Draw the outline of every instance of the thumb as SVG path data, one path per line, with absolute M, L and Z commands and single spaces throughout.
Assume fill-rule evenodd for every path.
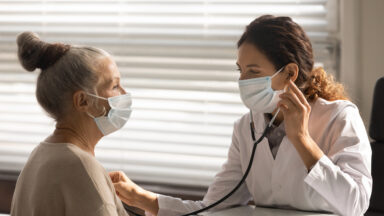
M 113 185 L 115 189 L 117 195 L 119 196 L 123 196 L 124 193 L 125 195 L 125 189 L 124 191 L 123 183 L 121 182 L 117 182 L 119 183 L 113 183 Z
M 118 181 L 118 175 L 117 177 L 118 173 L 115 171 L 111 172 L 108 173 L 110 178 L 112 182 L 114 182 Z
M 113 183 L 113 185 L 116 191 L 118 191 L 122 189 L 122 187 L 123 187 L 121 182 L 116 182 L 118 183 Z

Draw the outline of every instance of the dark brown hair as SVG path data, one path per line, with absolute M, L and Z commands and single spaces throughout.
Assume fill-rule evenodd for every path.
M 298 65 L 299 71 L 295 83 L 301 90 L 306 97 L 308 101 L 314 101 L 319 97 L 330 101 L 339 99 L 348 100 L 343 85 L 334 81 L 333 76 L 328 74 L 321 68 L 314 68 L 314 60 L 311 42 L 302 28 L 289 17 L 277 17 L 270 15 L 264 15 L 254 20 L 247 26 L 245 31 L 239 40 L 237 46 L 239 47 L 244 43 L 248 43 L 253 45 L 259 49 L 274 65 L 276 70 L 290 63 L 294 63 Z

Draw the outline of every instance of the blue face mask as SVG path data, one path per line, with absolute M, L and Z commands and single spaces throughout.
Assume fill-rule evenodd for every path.
M 92 94 L 88 93 L 88 95 L 104 100 L 107 100 L 110 107 L 111 108 L 106 116 L 104 115 L 99 117 L 95 117 L 91 115 L 91 114 L 87 112 L 88 115 L 93 118 L 96 124 L 101 132 L 105 136 L 122 128 L 126 123 L 131 115 L 132 109 L 131 110 L 132 100 L 131 96 L 129 93 L 122 95 L 106 98 L 102 97 Z
M 240 93 L 241 98 L 245 106 L 249 109 L 254 112 L 271 113 L 276 107 L 279 100 L 279 95 L 285 90 L 274 91 L 271 86 L 271 81 L 273 77 L 274 77 L 282 71 L 284 67 L 283 67 L 276 72 L 276 73 L 271 76 L 268 76 L 243 80 L 238 81 Z

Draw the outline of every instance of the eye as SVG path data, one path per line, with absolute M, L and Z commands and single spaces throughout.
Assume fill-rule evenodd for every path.
M 249 70 L 250 73 L 255 74 L 260 74 L 260 72 L 258 71 L 253 70 Z
M 240 72 L 238 73 L 241 73 L 241 69 L 239 68 L 235 69 Z
M 114 90 L 119 88 L 119 84 L 115 85 L 113 87 Z

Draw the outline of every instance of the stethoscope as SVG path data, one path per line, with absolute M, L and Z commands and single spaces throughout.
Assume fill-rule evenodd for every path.
M 201 209 L 185 214 L 181 215 L 181 216 L 185 216 L 196 215 L 199 213 L 206 211 L 216 206 L 224 201 L 235 193 L 242 184 L 243 184 L 247 177 L 249 173 L 252 166 L 256 149 L 257 145 L 263 140 L 268 132 L 272 126 L 272 125 L 280 110 L 280 108 L 278 108 L 275 114 L 264 130 L 261 136 L 257 141 L 255 135 L 255 130 L 252 112 L 250 109 L 250 126 L 251 134 L 253 142 L 253 147 L 251 155 L 247 169 L 242 178 L 234 188 L 226 195 L 214 203 L 211 204 Z M 126 211 L 136 216 L 143 216 L 139 214 L 134 212 L 124 205 L 124 207 Z

